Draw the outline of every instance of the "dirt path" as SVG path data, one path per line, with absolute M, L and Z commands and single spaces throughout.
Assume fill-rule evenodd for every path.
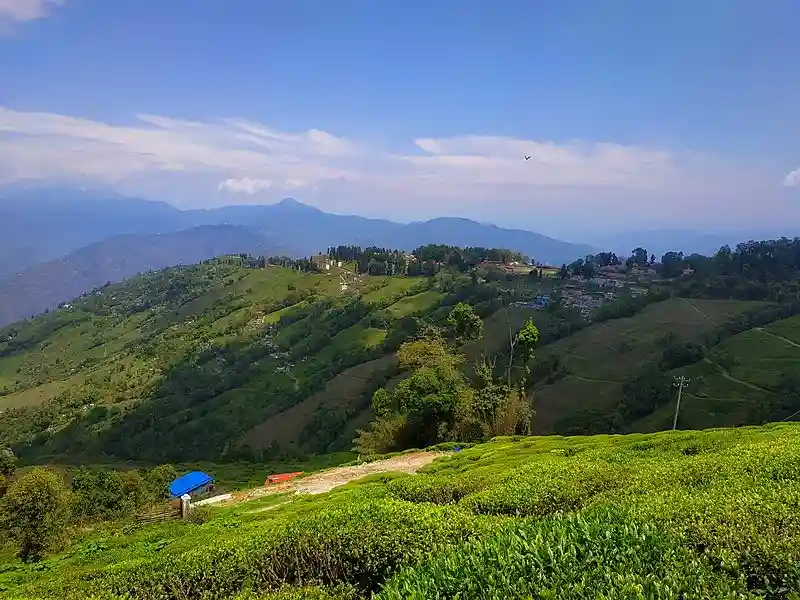
M 800 347 L 800 345 L 792 340 L 766 330 L 761 327 L 755 327 L 754 329 L 764 334 L 769 336 L 780 340 L 792 346 L 796 347 Z
M 701 310 L 693 304 L 686 298 L 682 298 L 680 299 L 695 311 L 706 319 L 715 326 L 719 326 L 719 324 L 708 316 L 705 312 Z
M 714 362 L 707 357 L 704 357 L 703 361 L 714 366 L 718 369 L 720 375 L 724 378 L 735 383 L 742 385 L 757 391 L 769 394 L 769 391 L 754 384 L 739 379 L 734 377 L 723 367 L 717 363 Z
M 235 493 L 227 505 L 235 504 L 272 494 L 284 493 L 307 494 L 321 494 L 352 481 L 371 474 L 390 472 L 414 473 L 437 458 L 447 453 L 441 452 L 418 452 L 405 454 L 391 458 L 353 466 L 337 467 L 316 473 L 304 478 L 288 482 Z

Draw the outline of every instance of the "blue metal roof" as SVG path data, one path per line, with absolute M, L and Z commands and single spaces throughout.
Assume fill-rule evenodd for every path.
M 176 479 L 170 484 L 169 489 L 170 494 L 175 497 L 179 497 L 185 494 L 196 490 L 204 486 L 213 481 L 213 478 L 208 474 L 198 471 L 193 471 L 182 476 Z

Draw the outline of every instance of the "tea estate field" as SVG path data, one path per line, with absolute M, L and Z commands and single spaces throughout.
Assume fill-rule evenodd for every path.
M 374 474 L 321 495 L 275 495 L 225 508 L 214 509 L 191 522 L 174 522 L 145 526 L 118 522 L 75 533 L 69 546 L 33 567 L 17 562 L 9 548 L 0 558 L 0 589 L 6 599 L 92 598 L 99 599 L 311 598 L 458 599 L 762 598 L 796 600 L 800 597 L 800 425 L 787 423 L 745 428 L 616 436 L 498 438 L 484 444 L 451 450 L 414 475 L 395 473 Z

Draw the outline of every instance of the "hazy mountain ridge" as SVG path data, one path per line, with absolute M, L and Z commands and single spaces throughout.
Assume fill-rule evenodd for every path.
M 121 281 L 143 272 L 183 264 L 193 264 L 217 256 L 244 252 L 256 255 L 289 254 L 293 251 L 271 241 L 263 234 L 240 226 L 222 225 L 208 225 L 176 232 L 148 234 L 120 234 L 83 247 L 61 258 L 37 264 L 0 280 L 0 326 L 38 314 L 106 283 Z
M 456 217 L 444 217 L 406 224 L 381 219 L 331 214 L 289 198 L 272 205 L 232 206 L 210 209 L 181 210 L 163 202 L 135 199 L 111 198 L 95 192 L 49 189 L 41 192 L 33 191 L 0 192 L 0 218 L 10 226 L 0 258 L 0 267 L 19 271 L 34 263 L 59 257 L 78 248 L 114 235 L 130 233 L 164 233 L 205 225 L 239 225 L 259 230 L 279 242 L 287 242 L 301 254 L 317 252 L 330 245 L 347 244 L 374 244 L 387 247 L 410 249 L 426 243 L 456 243 L 460 245 L 507 246 L 545 262 L 569 262 L 593 250 L 590 246 L 560 241 L 534 232 L 506 229 Z M 17 256 L 36 249 L 29 259 L 17 258 L 18 263 L 9 265 L 12 252 Z M 431 239 L 446 236 L 446 240 Z
M 590 246 L 568 243 L 532 232 L 499 228 L 454 216 L 404 224 L 381 219 L 331 214 L 289 198 L 272 205 L 227 207 L 198 210 L 182 210 L 163 202 L 126 198 L 107 192 L 47 188 L 42 190 L 6 189 L 0 192 L 0 220 L 4 225 L 4 236 L 0 251 L 0 325 L 39 313 L 105 283 L 119 281 L 143 271 L 199 261 L 223 254 L 246 252 L 257 254 L 280 253 L 296 257 L 312 255 L 330 246 L 347 245 L 375 246 L 408 250 L 432 243 L 438 244 L 511 248 L 543 262 L 561 264 L 595 251 Z

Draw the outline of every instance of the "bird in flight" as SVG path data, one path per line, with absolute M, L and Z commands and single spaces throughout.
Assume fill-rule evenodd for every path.
M 525 156 L 524 158 L 526 161 L 530 159 L 532 157 L 528 156 Z

